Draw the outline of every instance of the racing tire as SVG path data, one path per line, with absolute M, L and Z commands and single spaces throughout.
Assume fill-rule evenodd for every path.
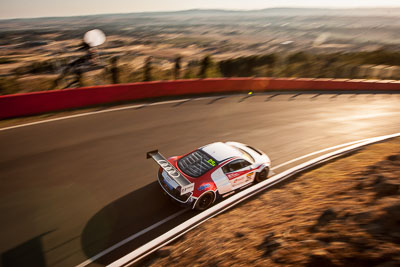
M 207 192 L 200 196 L 200 197 L 197 201 L 194 208 L 195 210 L 202 211 L 207 209 L 213 204 L 214 198 L 214 193 L 210 192 Z
M 263 181 L 267 179 L 268 177 L 269 170 L 268 168 L 264 168 L 261 172 L 257 173 L 255 177 L 255 183 L 258 183 Z

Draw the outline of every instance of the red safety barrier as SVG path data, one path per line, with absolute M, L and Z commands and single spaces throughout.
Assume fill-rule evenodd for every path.
M 220 78 L 218 79 L 205 79 L 189 80 L 146 82 L 127 84 L 110 85 L 70 89 L 38 92 L 0 96 L 0 119 L 37 114 L 54 111 L 116 102 L 168 96 L 237 92 L 246 91 L 348 91 L 400 91 L 400 81 L 360 80 L 330 79 L 301 79 L 279 78 Z

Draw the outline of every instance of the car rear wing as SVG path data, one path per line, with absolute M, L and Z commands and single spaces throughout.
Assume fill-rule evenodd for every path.
M 183 174 L 174 167 L 162 154 L 157 151 L 159 150 L 155 150 L 153 151 L 147 152 L 146 157 L 147 159 L 152 158 L 164 171 L 168 173 L 169 177 L 173 179 L 180 187 L 181 195 L 191 192 L 194 190 L 194 183 L 191 183 L 187 178 L 183 176 Z

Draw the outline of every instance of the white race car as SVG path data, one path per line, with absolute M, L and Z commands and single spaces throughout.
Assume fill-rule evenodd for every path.
M 158 180 L 163 190 L 175 201 L 185 206 L 192 206 L 192 208 L 199 210 L 204 210 L 211 206 L 218 198 L 227 196 L 253 183 L 261 182 L 269 177 L 271 162 L 268 156 L 263 152 L 250 146 L 236 142 L 217 142 L 202 147 L 182 156 L 176 156 L 166 159 L 156 150 L 147 153 L 147 158 L 153 158 L 160 166 L 158 174 Z

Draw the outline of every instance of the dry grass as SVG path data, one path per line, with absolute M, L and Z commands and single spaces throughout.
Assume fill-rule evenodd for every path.
M 232 210 L 209 221 L 187 234 L 175 243 L 162 249 L 143 264 L 153 266 L 327 266 L 371 266 L 385 264 L 381 266 L 399 266 L 400 260 L 400 139 L 395 139 L 384 143 L 372 145 L 351 156 L 337 160 L 322 167 L 304 174 L 292 182 L 264 193 Z

